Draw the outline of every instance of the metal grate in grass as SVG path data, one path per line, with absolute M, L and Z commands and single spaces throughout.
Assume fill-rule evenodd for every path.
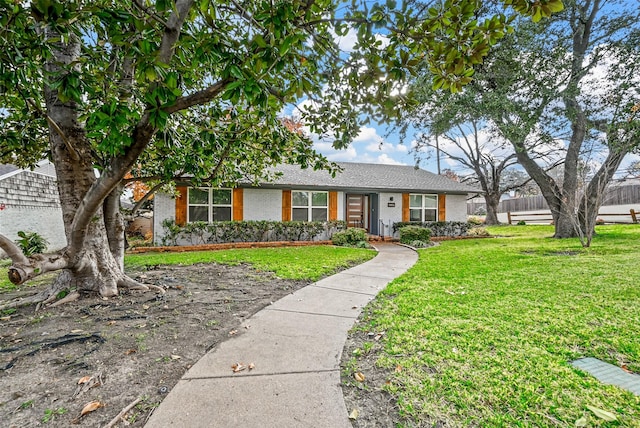
M 604 384 L 614 385 L 631 392 L 640 397 L 640 375 L 626 372 L 621 368 L 592 357 L 577 359 L 571 363 L 573 366 L 590 374 Z

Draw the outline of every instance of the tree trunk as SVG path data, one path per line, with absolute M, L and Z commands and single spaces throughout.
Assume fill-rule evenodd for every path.
M 124 272 L 124 255 L 126 239 L 125 234 L 125 221 L 123 216 L 120 211 L 120 197 L 123 187 L 121 184 L 105 199 L 104 205 L 104 218 L 109 246 L 111 252 L 118 264 L 120 270 Z
M 499 196 L 496 197 L 495 195 L 485 194 L 484 198 L 486 205 L 486 210 L 485 225 L 496 225 L 500 224 L 498 217 Z
M 118 295 L 118 285 L 125 286 L 131 282 L 124 274 L 121 264 L 114 257 L 107 235 L 102 206 L 93 215 L 92 220 L 84 230 L 74 230 L 73 224 L 79 209 L 85 202 L 85 198 L 92 188 L 97 178 L 93 167 L 94 161 L 90 144 L 78 115 L 81 110 L 75 100 L 62 101 L 57 89 L 45 85 L 44 90 L 52 156 L 56 171 L 59 194 L 68 246 L 62 253 L 67 259 L 67 268 L 69 273 L 66 277 L 70 287 L 75 287 L 79 293 L 97 293 L 105 298 Z M 64 76 L 77 66 L 77 60 L 80 54 L 80 41 L 72 33 L 64 39 L 47 27 L 46 32 L 48 37 L 64 40 L 56 43 L 52 59 L 47 65 L 47 71 L 55 78 Z M 114 238 L 113 249 L 117 255 L 123 254 L 123 250 L 118 250 L 118 241 Z M 81 241 L 81 247 L 71 238 L 75 236 L 85 236 Z M 113 209 L 113 201 L 109 201 L 110 217 L 116 218 Z
M 577 226 L 579 227 L 576 216 L 566 204 L 562 204 L 559 211 L 557 210 L 552 210 L 552 216 L 553 214 L 555 232 L 553 236 L 555 238 L 570 238 L 578 236 Z

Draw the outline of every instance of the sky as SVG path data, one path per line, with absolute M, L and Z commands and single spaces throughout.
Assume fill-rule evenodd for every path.
M 333 148 L 330 140 L 322 140 L 313 136 L 315 149 L 332 161 L 361 162 L 382 164 L 415 165 L 418 158 L 420 168 L 437 173 L 437 162 L 433 153 L 429 155 L 424 153 L 417 156 L 411 151 L 414 138 L 421 130 L 411 129 L 401 143 L 398 133 L 394 132 L 392 128 L 384 124 L 379 124 L 372 123 L 362 128 L 360 133 L 348 148 L 341 150 L 337 150 Z M 352 32 L 343 37 L 336 37 L 341 49 L 346 53 L 352 51 L 356 38 Z M 445 157 L 441 157 L 441 169 L 450 168 L 455 171 L 464 173 L 460 167 Z M 633 161 L 640 160 L 639 156 L 629 155 L 623 164 L 628 164 Z

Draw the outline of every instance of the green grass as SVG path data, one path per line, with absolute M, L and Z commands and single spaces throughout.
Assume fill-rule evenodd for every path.
M 388 390 L 397 397 L 401 412 L 408 420 L 407 426 L 432 426 L 438 421 L 446 422 L 448 427 L 519 427 L 574 426 L 574 422 L 586 414 L 590 425 L 640 427 L 640 398 L 613 386 L 603 385 L 592 377 L 572 368 L 568 362 L 580 357 L 591 356 L 640 372 L 640 226 L 600 226 L 591 248 L 584 250 L 576 239 L 560 240 L 550 238 L 554 230 L 549 226 L 490 227 L 490 232 L 503 238 L 443 242 L 440 246 L 421 251 L 418 263 L 404 275 L 393 282 L 368 309 L 364 330 L 385 331 L 384 349 L 378 357 L 378 364 L 391 372 Z M 587 409 L 586 404 L 615 413 L 619 420 L 605 423 Z
M 315 281 L 340 269 L 364 262 L 376 256 L 375 251 L 351 248 L 328 246 L 305 246 L 303 247 L 292 247 L 240 249 L 175 253 L 148 253 L 127 255 L 125 259 L 125 268 L 139 268 L 144 266 L 207 263 L 219 263 L 233 265 L 244 263 L 250 264 L 258 270 L 274 272 L 277 276 L 284 279 L 305 280 Z
M 344 247 L 322 246 L 307 246 L 303 247 L 295 247 L 243 249 L 173 253 L 148 253 L 125 255 L 125 269 L 140 268 L 145 266 L 208 263 L 217 263 L 235 265 L 242 263 L 248 263 L 258 270 L 274 272 L 278 277 L 286 279 L 315 281 L 325 276 L 330 275 L 341 269 L 365 262 L 377 255 L 374 251 Z M 1 275 L 0 280 L 0 290 L 11 290 L 17 288 L 8 279 L 6 275 Z M 28 283 L 30 285 L 51 281 L 55 274 L 48 274 L 47 278 L 40 277 Z M 10 265 L 10 260 L 0 260 L 0 273 L 5 272 Z

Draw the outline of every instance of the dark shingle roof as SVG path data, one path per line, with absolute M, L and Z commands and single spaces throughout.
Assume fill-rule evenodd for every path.
M 338 162 L 338 164 L 344 171 L 337 173 L 334 179 L 327 171 L 315 171 L 311 169 L 303 169 L 295 165 L 281 165 L 274 169 L 283 173 L 282 177 L 269 184 L 262 184 L 261 187 L 289 187 L 335 189 L 348 189 L 352 191 L 390 191 L 454 193 L 461 194 L 482 192 L 480 190 L 451 180 L 447 178 L 412 166 L 358 163 Z

